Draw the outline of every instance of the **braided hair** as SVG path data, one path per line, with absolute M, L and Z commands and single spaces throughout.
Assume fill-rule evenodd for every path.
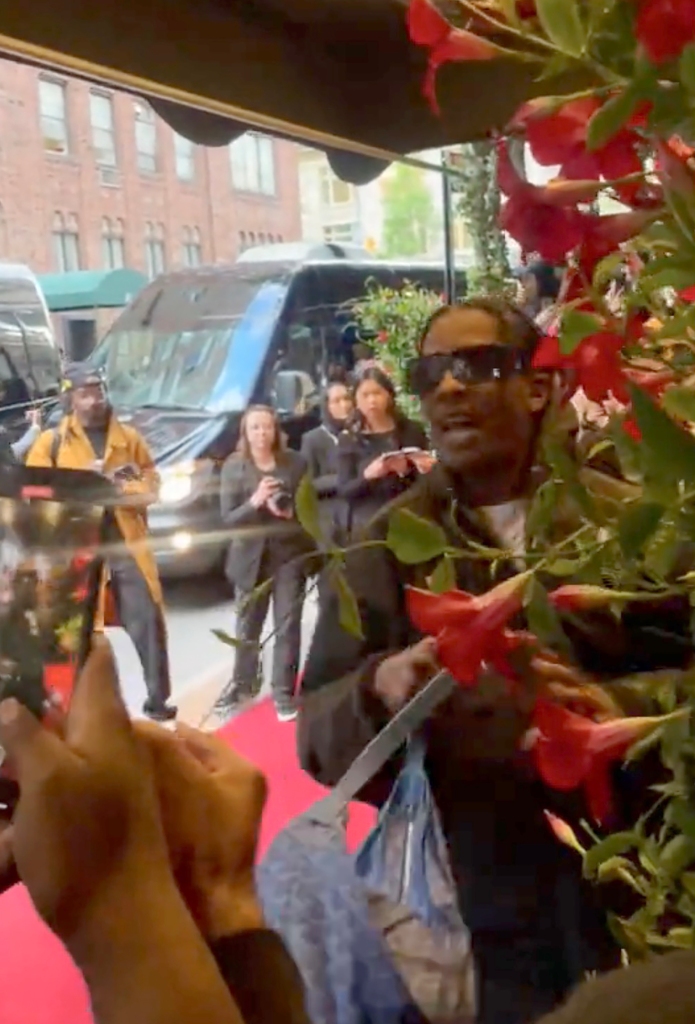
M 519 306 L 504 298 L 489 296 L 475 296 L 452 305 L 447 304 L 439 307 L 431 314 L 420 333 L 417 343 L 417 352 L 421 354 L 426 339 L 435 323 L 448 313 L 464 310 L 480 311 L 489 315 L 496 321 L 500 334 L 500 341 L 505 344 L 516 345 L 533 353 L 542 337 L 542 332 L 531 317 L 526 314 Z

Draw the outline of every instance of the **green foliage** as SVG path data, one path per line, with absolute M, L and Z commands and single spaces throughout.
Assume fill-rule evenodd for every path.
M 384 179 L 382 187 L 383 215 L 383 237 L 381 255 L 394 259 L 424 255 L 428 251 L 430 241 L 440 226 L 434 198 L 421 170 L 398 162 Z
M 501 205 L 501 192 L 497 182 L 495 146 L 493 140 L 483 140 L 461 146 L 463 155 L 462 178 L 457 180 L 458 208 L 465 222 L 471 238 L 475 259 L 475 266 L 469 274 L 469 290 L 476 293 L 496 293 L 507 289 L 510 272 L 506 240 L 498 224 Z
M 371 346 L 375 356 L 393 379 L 398 389 L 400 404 L 408 416 L 419 418 L 419 402 L 408 394 L 405 377 L 407 363 L 416 353 L 417 342 L 430 315 L 442 302 L 441 295 L 407 284 L 399 290 L 371 284 L 366 296 L 350 306 L 361 335 Z

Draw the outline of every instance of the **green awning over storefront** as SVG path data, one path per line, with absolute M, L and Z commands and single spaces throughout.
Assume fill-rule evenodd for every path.
M 127 269 L 98 271 L 78 271 L 63 273 L 39 275 L 39 281 L 50 312 L 62 312 L 100 308 L 117 308 L 126 306 L 131 300 L 148 282 L 146 277 L 138 271 Z

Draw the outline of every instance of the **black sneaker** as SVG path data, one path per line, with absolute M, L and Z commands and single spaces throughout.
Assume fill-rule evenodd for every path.
M 293 721 L 297 716 L 297 708 L 295 700 L 290 697 L 279 697 L 274 700 L 277 718 L 279 722 L 286 722 Z
M 143 707 L 143 711 L 146 716 L 152 720 L 158 722 L 169 722 L 176 718 L 178 711 L 176 706 L 165 703 L 157 704 L 147 701 Z
M 256 680 L 233 680 L 228 683 L 215 703 L 214 708 L 218 713 L 227 714 L 254 700 L 259 695 L 262 685 L 262 680 L 259 676 Z

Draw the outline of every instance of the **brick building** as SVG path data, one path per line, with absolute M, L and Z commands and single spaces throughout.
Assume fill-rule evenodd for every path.
M 142 99 L 0 59 L 0 260 L 26 263 L 37 273 L 127 266 L 151 275 L 181 266 L 230 261 L 249 245 L 301 238 L 297 145 L 250 132 L 228 147 L 199 148 L 174 133 Z

